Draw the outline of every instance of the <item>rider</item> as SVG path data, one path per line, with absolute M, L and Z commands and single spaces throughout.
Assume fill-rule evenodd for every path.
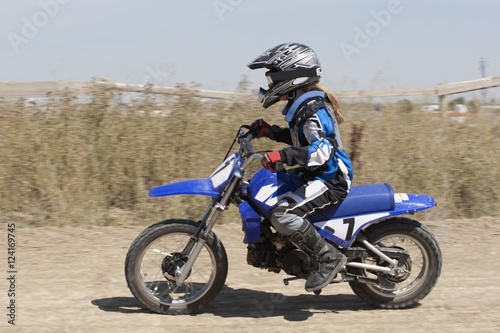
M 351 161 L 343 147 L 338 126 L 343 120 L 338 101 L 327 91 L 318 85 L 321 74 L 320 62 L 315 52 L 307 46 L 299 43 L 285 43 L 272 48 L 260 55 L 247 66 L 251 69 L 267 68 L 266 76 L 269 84 L 269 89 L 260 89 L 259 96 L 265 109 L 279 101 L 288 101 L 282 112 L 289 127 L 283 128 L 275 125 L 271 126 L 262 119 L 256 120 L 251 127 L 257 137 L 267 137 L 272 140 L 290 145 L 280 150 L 267 153 L 262 160 L 263 167 L 274 172 L 276 163 L 281 162 L 290 166 L 299 165 L 292 171 L 302 177 L 304 184 L 296 190 L 283 195 L 271 212 L 270 221 L 276 231 L 288 238 L 291 242 L 310 256 L 315 257 L 319 263 L 316 271 L 310 273 L 305 284 L 306 291 L 318 291 L 329 284 L 346 262 L 346 257 L 322 237 L 305 217 L 312 213 L 329 205 L 339 204 L 346 196 L 349 191 L 353 175 Z

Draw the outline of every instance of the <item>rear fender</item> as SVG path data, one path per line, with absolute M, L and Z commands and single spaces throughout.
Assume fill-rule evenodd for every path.
M 390 210 L 353 215 L 335 215 L 328 219 L 321 220 L 316 217 L 316 219 L 308 218 L 322 236 L 343 248 L 348 248 L 356 238 L 360 231 L 372 224 L 393 216 L 399 216 L 413 213 L 431 208 L 436 205 L 434 198 L 431 196 L 423 194 L 399 193 L 394 193 L 394 208 Z

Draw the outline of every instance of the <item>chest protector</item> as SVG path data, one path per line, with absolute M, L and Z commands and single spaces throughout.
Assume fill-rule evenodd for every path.
M 306 99 L 301 103 L 295 112 L 292 119 L 289 123 L 289 126 L 294 146 L 301 147 L 309 145 L 309 143 L 303 134 L 303 125 L 307 119 L 316 114 L 320 109 L 326 109 L 329 119 L 321 119 L 320 116 L 321 127 L 324 129 L 327 125 L 323 122 L 330 121 L 333 123 L 331 133 L 326 133 L 323 131 L 319 134 L 331 143 L 336 151 L 342 151 L 343 147 L 341 137 L 335 133 L 339 133 L 339 128 L 335 117 L 334 110 L 330 103 L 323 97 L 317 96 Z

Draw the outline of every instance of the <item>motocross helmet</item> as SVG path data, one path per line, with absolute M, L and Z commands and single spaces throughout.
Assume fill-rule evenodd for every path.
M 246 66 L 253 70 L 263 68 L 270 69 L 265 74 L 268 81 L 268 89 L 260 88 L 259 97 L 264 108 L 267 108 L 275 103 L 284 95 L 293 96 L 293 93 L 300 88 L 315 82 L 319 82 L 321 75 L 321 67 L 320 62 L 316 54 L 312 49 L 305 45 L 297 43 L 284 43 L 267 50 Z

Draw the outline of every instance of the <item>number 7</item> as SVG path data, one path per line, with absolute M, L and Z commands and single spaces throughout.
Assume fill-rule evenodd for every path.
M 348 218 L 343 220 L 343 224 L 349 224 L 348 229 L 347 231 L 345 240 L 348 241 L 351 239 L 354 229 L 355 222 L 355 218 Z

